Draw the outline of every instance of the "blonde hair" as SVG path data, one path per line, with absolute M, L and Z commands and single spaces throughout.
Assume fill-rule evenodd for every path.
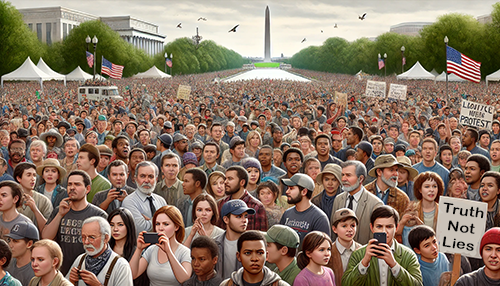
M 250 145 L 250 139 L 255 135 L 257 135 L 259 139 L 259 146 L 262 145 L 262 138 L 259 132 L 254 130 L 253 130 L 249 132 L 246 138 L 245 145 L 245 147 L 249 147 Z
M 52 259 L 57 258 L 58 258 L 58 262 L 55 267 L 57 271 L 58 270 L 62 264 L 63 260 L 63 256 L 62 251 L 59 245 L 55 242 L 51 240 L 47 239 L 43 239 L 41 240 L 36 242 L 32 245 L 31 250 L 32 252 L 34 248 L 39 247 L 46 247 Z

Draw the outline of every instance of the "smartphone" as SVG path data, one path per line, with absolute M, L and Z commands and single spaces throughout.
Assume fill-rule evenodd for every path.
M 145 244 L 146 243 L 157 244 L 159 241 L 159 237 L 158 233 L 150 232 L 148 232 L 143 234 Z
M 374 233 L 374 238 L 378 240 L 377 241 L 375 244 L 377 244 L 377 245 L 381 243 L 387 243 L 387 236 L 385 232 L 376 232 L 378 233 Z M 379 256 L 381 256 L 384 254 L 379 252 L 374 252 Z
M 116 191 L 119 192 L 119 196 L 122 196 L 123 194 L 123 190 L 120 188 L 116 188 Z

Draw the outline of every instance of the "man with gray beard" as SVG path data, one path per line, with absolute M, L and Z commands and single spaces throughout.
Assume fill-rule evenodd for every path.
M 377 179 L 376 180 L 365 186 L 366 190 L 374 194 L 383 201 L 385 205 L 391 206 L 401 214 L 405 213 L 407 207 L 410 202 L 409 198 L 406 193 L 397 187 L 397 183 L 399 172 L 399 167 L 403 167 L 392 154 L 387 154 L 385 155 L 381 155 L 376 158 L 374 166 L 370 171 L 369 175 Z
M 354 211 L 358 219 L 359 223 L 357 228 L 358 230 L 354 236 L 354 241 L 355 241 L 361 244 L 367 244 L 370 239 L 374 237 L 370 229 L 370 218 L 373 210 L 378 207 L 383 205 L 383 202 L 377 197 L 365 189 L 362 184 L 363 184 L 367 175 L 365 165 L 359 161 L 351 161 L 342 162 L 342 177 L 343 193 L 338 195 L 334 201 L 332 211 L 332 217 L 330 222 L 333 222 L 333 216 L 337 210 L 347 207 Z M 332 240 L 335 240 L 338 236 L 332 231 Z
M 80 255 L 74 261 L 69 274 L 65 277 L 74 285 L 78 285 L 82 286 L 89 285 L 108 285 L 133 286 L 132 273 L 128 262 L 125 258 L 121 257 L 110 248 L 108 244 L 111 234 L 111 228 L 107 220 L 101 217 L 95 216 L 86 219 L 83 223 L 81 234 L 83 246 L 85 253 Z
M 135 179 L 137 186 L 137 191 L 135 191 L 124 199 L 121 206 L 132 212 L 136 229 L 136 236 L 138 236 L 141 231 L 150 231 L 153 229 L 152 220 L 155 212 L 160 208 L 167 205 L 167 204 L 164 198 L 158 195 L 153 193 L 156 186 L 159 171 L 157 165 L 149 161 L 144 161 L 137 164 L 135 174 Z

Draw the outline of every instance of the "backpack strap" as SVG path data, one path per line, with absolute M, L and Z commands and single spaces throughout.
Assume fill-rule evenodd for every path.
M 87 255 L 88 254 L 84 254 L 81 258 L 78 265 L 78 269 L 82 269 L 81 268 L 85 259 Z
M 120 257 L 119 256 L 115 256 L 115 257 L 111 263 L 111 264 L 106 274 L 105 279 L 103 286 L 107 286 L 108 283 L 111 276 L 111 274 L 115 265 L 117 261 Z
M 232 279 L 231 278 L 227 281 L 229 282 L 225 285 L 228 286 L 234 286 L 234 283 Z
M 279 286 L 279 284 L 280 280 L 275 280 L 277 281 L 273 282 L 272 286 Z

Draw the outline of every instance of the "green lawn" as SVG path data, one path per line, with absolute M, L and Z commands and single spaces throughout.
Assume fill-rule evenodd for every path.
M 280 66 L 280 63 L 275 63 L 272 62 L 268 63 L 254 63 L 255 67 L 267 67 L 265 68 L 269 67 L 276 68 Z

